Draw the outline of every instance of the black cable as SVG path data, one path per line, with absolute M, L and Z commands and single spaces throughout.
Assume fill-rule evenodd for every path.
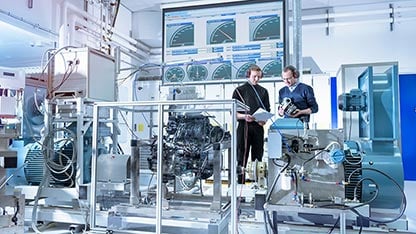
M 279 181 L 280 175 L 281 173 L 288 168 L 291 162 L 291 158 L 289 154 L 285 154 L 285 155 L 287 158 L 287 163 L 277 174 L 277 175 L 274 180 L 270 189 L 267 193 L 266 195 L 265 202 L 267 204 L 270 199 L 271 195 L 276 186 L 278 179 Z M 277 233 L 277 228 L 273 227 L 273 225 L 270 219 L 268 212 L 265 209 L 265 216 L 267 216 L 267 220 L 268 222 L 265 221 L 265 228 L 267 232 L 268 234 L 268 230 L 269 225 L 272 229 L 274 233 L 275 228 Z M 266 217 L 265 218 L 266 220 Z
M 241 182 L 244 184 L 245 180 L 245 170 L 246 162 L 248 159 L 248 154 L 246 158 L 246 156 L 248 149 L 248 144 L 247 140 L 248 136 L 248 123 L 245 118 L 244 121 L 244 148 L 243 161 L 241 166 L 243 167 L 242 178 Z M 244 105 L 246 105 L 245 101 L 242 95 L 239 91 L 237 87 L 235 90 L 239 97 L 241 102 L 243 102 Z M 245 109 L 244 114 L 247 115 L 248 113 L 247 109 L 246 111 Z
M 360 232 L 358 233 L 361 233 L 363 226 L 362 219 L 363 221 L 364 216 L 359 213 L 356 209 L 356 208 L 361 207 L 365 205 L 369 205 L 372 202 L 377 198 L 379 192 L 379 188 L 378 185 L 373 179 L 369 178 L 363 178 L 359 181 L 358 181 L 354 189 L 354 197 L 356 197 L 356 190 L 359 185 L 362 184 L 363 181 L 368 180 L 369 180 L 376 185 L 376 191 L 375 193 L 369 201 L 360 204 L 352 207 L 342 204 L 328 204 L 320 206 L 318 207 L 325 208 L 331 208 L 345 210 L 350 210 L 357 215 L 360 220 Z M 328 233 L 329 234 L 333 231 L 340 219 L 340 217 L 339 216 L 336 222 L 333 226 Z
M 120 3 L 120 0 L 116 0 L 113 4 L 114 7 L 115 5 L 115 10 L 114 17 L 110 25 L 113 27 L 115 26 L 115 23 L 118 15 Z
M 277 164 L 277 162 L 275 161 L 279 160 L 275 158 L 271 160 L 273 161 L 272 162 L 275 166 L 280 167 L 286 166 L 284 165 Z
M 16 210 L 12 218 L 11 217 L 11 221 L 17 226 L 18 225 L 17 222 L 18 221 L 17 214 L 19 213 L 20 209 L 19 203 L 19 199 L 15 199 L 16 203 Z
M 124 154 L 124 152 L 120 144 L 118 142 L 117 144 L 119 153 L 122 154 Z
M 281 173 L 288 168 L 291 162 L 291 158 L 289 154 L 285 154 L 285 156 L 286 156 L 288 160 L 287 159 L 287 164 L 279 171 L 273 182 L 271 187 L 267 193 L 266 196 L 265 201 L 268 202 L 276 186 L 276 185 Z
M 359 217 L 358 215 L 360 228 L 358 234 L 361 234 L 362 233 L 363 225 L 363 219 L 360 215 Z
M 264 209 L 263 212 L 264 213 L 263 216 L 264 222 L 265 224 L 265 228 L 266 234 L 269 234 L 268 227 L 270 225 L 268 215 L 266 209 Z
M 295 196 L 294 198 L 299 202 L 298 198 L 297 200 L 298 194 L 298 177 L 296 171 L 294 171 L 292 172 L 293 178 L 293 179 L 295 182 L 295 190 L 294 188 L 295 192 Z
M 339 222 L 340 221 L 340 217 L 339 215 L 336 221 L 329 231 L 328 230 L 328 234 L 331 234 Z
M 349 131 L 348 140 L 352 139 L 351 138 L 352 126 L 352 111 L 350 111 L 350 114 L 349 118 L 350 116 L 349 124 L 350 122 L 349 127 Z
M 278 231 L 276 226 L 275 228 L 271 219 L 268 211 L 264 210 L 264 214 L 265 224 L 266 225 L 265 229 L 267 234 L 269 234 L 268 227 L 270 227 L 270 230 L 271 228 L 273 234 L 277 234 Z
M 350 210 L 358 216 L 360 224 L 359 223 L 360 227 L 359 233 L 363 232 L 362 231 L 363 225 L 363 220 L 364 216 L 359 213 L 356 209 L 356 208 L 361 207 L 365 205 L 368 205 L 376 199 L 378 195 L 379 190 L 378 186 L 374 180 L 370 178 L 364 178 L 359 181 L 354 189 L 354 197 L 356 194 L 356 189 L 360 183 L 361 185 L 363 181 L 368 180 L 369 180 L 376 185 L 376 192 L 370 200 L 361 204 L 352 207 L 342 204 L 328 204 L 320 206 L 318 207 L 325 208 L 331 208 L 345 210 Z M 336 222 L 333 226 L 328 233 L 328 234 L 332 233 L 332 232 L 338 223 L 340 219 L 340 217 L 339 216 Z
M 357 188 L 360 183 L 361 185 L 363 181 L 368 180 L 372 182 L 372 183 L 376 185 L 376 191 L 370 200 L 355 206 L 350 207 L 345 205 L 339 204 L 329 204 L 320 206 L 320 207 L 335 208 L 347 209 L 357 215 L 359 219 L 359 224 L 360 226 L 359 233 L 361 233 L 363 228 L 363 220 L 365 219 L 377 223 L 390 223 L 395 221 L 399 219 L 403 215 L 407 205 L 407 202 L 405 194 L 403 190 L 400 186 L 392 177 L 381 171 L 377 169 L 369 168 L 358 168 L 349 174 L 348 181 L 349 182 L 352 175 L 358 171 L 363 170 L 371 170 L 379 173 L 383 175 L 393 182 L 399 189 L 402 194 L 403 199 L 402 200 L 402 207 L 401 211 L 398 216 L 392 219 L 388 220 L 377 220 L 373 218 L 362 215 L 362 214 L 356 209 L 365 205 L 369 205 L 378 197 L 379 191 L 379 187 L 377 183 L 373 179 L 369 178 L 363 178 L 359 181 L 354 189 L 354 196 L 356 196 Z M 332 232 L 332 228 L 330 232 Z
M 362 184 L 362 182 L 368 180 L 372 182 L 376 187 L 376 191 L 372 198 L 369 200 L 358 205 L 349 208 L 353 208 L 354 209 L 368 204 L 369 205 L 377 198 L 379 191 L 379 187 L 378 185 L 373 179 L 369 178 L 363 178 L 359 180 L 354 188 L 354 198 L 357 197 L 357 189 L 359 184 Z
M 308 159 L 302 163 L 302 167 L 307 163 L 309 162 L 318 156 L 326 150 L 321 150 L 313 156 Z
M 400 212 L 396 217 L 386 221 L 381 220 L 377 220 L 370 217 L 366 217 L 370 221 L 377 223 L 389 223 L 394 222 L 401 218 L 405 211 L 407 206 L 407 201 L 406 196 L 402 188 L 401 187 L 392 177 L 385 173 L 377 169 L 371 168 L 358 168 L 351 172 L 348 178 L 348 182 L 350 182 L 351 175 L 358 171 L 363 170 L 369 170 L 377 172 L 385 176 L 397 186 L 402 195 L 402 208 Z M 353 212 L 359 216 L 365 217 L 355 209 L 356 208 L 360 206 L 355 206 L 357 207 L 352 207 L 351 210 Z M 378 193 L 378 190 L 375 191 Z

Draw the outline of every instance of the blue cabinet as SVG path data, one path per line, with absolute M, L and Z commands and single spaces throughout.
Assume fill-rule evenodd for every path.
M 402 148 L 402 157 L 404 169 L 404 176 L 405 180 L 416 180 L 416 139 L 415 141 L 416 133 L 416 74 L 404 74 L 399 76 L 400 104 L 401 138 Z

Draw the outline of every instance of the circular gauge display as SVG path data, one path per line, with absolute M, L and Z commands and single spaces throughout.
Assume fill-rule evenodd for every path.
M 210 37 L 209 44 L 231 43 L 236 41 L 236 28 L 235 21 L 233 20 L 231 21 L 223 22 L 218 26 L 214 29 Z
M 246 63 L 241 66 L 240 66 L 238 70 L 237 69 L 236 79 L 240 79 L 247 78 L 247 72 L 249 68 L 253 63 Z
M 264 20 L 259 24 L 258 24 L 254 30 L 253 35 L 252 34 L 253 41 L 267 40 L 276 39 L 280 39 L 280 25 L 279 18 L 280 17 L 276 16 L 274 17 L 268 18 Z
M 169 41 L 169 47 L 191 46 L 194 45 L 194 25 L 192 24 L 189 24 L 182 26 L 175 31 L 172 35 Z
M 207 68 L 205 66 L 201 65 L 190 65 L 187 71 L 188 77 L 189 80 L 194 81 L 199 81 L 204 80 L 207 78 L 208 72 Z
M 268 63 L 264 66 L 262 70 L 263 72 L 263 77 L 280 77 L 282 72 L 282 66 L 281 61 L 277 60 L 275 60 Z
M 222 64 L 215 69 L 212 75 L 212 80 L 227 80 L 231 79 L 231 64 L 229 63 L 225 63 L 223 64 Z
M 171 82 L 179 82 L 183 80 L 185 76 L 185 72 L 183 68 L 179 67 L 170 67 L 172 68 L 168 68 L 165 73 L 165 80 Z

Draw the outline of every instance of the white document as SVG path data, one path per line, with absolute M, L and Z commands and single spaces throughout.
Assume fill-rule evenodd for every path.
M 255 113 L 252 115 L 255 119 L 255 121 L 260 122 L 258 121 L 268 122 L 266 121 L 275 115 L 261 108 L 260 108 L 258 109 L 257 109 Z

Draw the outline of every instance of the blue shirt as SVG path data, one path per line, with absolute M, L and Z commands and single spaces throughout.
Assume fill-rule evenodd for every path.
M 279 90 L 279 103 L 282 103 L 283 99 L 283 98 L 287 97 L 291 99 L 292 103 L 299 109 L 301 110 L 309 108 L 312 110 L 312 113 L 316 113 L 318 110 L 318 105 L 315 98 L 313 88 L 310 86 L 306 84 L 298 82 L 295 86 L 293 90 L 291 91 L 289 87 L 284 87 Z M 310 116 L 311 115 L 302 115 L 297 118 L 301 118 L 304 117 L 305 122 L 309 122 Z

